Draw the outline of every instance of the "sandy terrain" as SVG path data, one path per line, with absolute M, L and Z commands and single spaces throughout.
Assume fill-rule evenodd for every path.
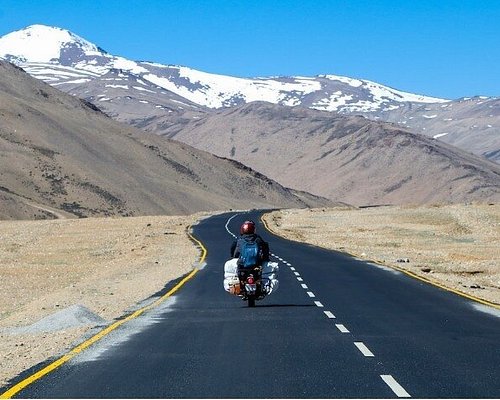
M 164 287 L 166 283 L 190 271 L 198 259 L 199 251 L 186 234 L 186 227 L 205 215 L 199 214 L 186 217 L 147 217 L 38 221 L 0 221 L 0 387 L 19 373 L 36 364 L 65 351 L 89 333 L 90 325 L 64 329 L 56 332 L 13 334 L 12 329 L 29 326 L 43 318 L 76 305 L 85 307 L 96 316 L 110 322 Z M 411 208 L 389 207 L 358 209 L 338 208 L 334 209 L 290 210 L 276 212 L 265 218 L 272 229 L 290 238 L 359 255 L 365 258 L 406 269 L 459 290 L 496 303 L 500 301 L 500 205 L 490 206 L 456 206 Z M 409 262 L 402 263 L 395 260 L 408 258 Z
M 186 227 L 200 218 L 202 213 L 187 217 L 148 217 L 38 221 L 0 221 L 0 343 L 0 387 L 18 373 L 63 351 L 89 330 L 91 326 L 71 328 L 49 333 L 11 334 L 12 328 L 28 326 L 49 315 L 73 305 L 80 305 L 107 321 L 122 316 L 126 310 L 160 290 L 170 281 L 190 271 L 198 258 L 199 251 L 186 234 Z
M 415 207 L 384 207 L 357 209 L 346 208 L 278 211 L 265 218 L 272 230 L 287 238 L 349 253 L 365 259 L 381 262 L 385 265 L 401 268 L 451 288 L 500 305 L 500 204 L 494 205 L 462 205 Z

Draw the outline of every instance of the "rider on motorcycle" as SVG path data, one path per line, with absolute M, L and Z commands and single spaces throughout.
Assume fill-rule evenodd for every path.
M 261 263 L 269 261 L 269 247 L 268 243 L 263 240 L 256 232 L 256 227 L 254 221 L 248 220 L 241 225 L 240 230 L 240 237 L 232 243 L 231 248 L 231 258 L 238 258 L 240 255 L 240 250 L 244 241 L 255 241 L 259 246 L 261 250 Z
M 260 236 L 256 234 L 256 227 L 253 221 L 247 220 L 240 226 L 240 236 L 231 244 L 231 259 L 224 264 L 224 289 L 231 294 L 240 296 L 244 300 L 249 300 L 249 306 L 254 306 L 255 300 L 260 300 L 278 289 L 279 283 L 277 277 L 278 269 L 278 263 L 269 261 L 269 245 Z M 256 286 L 255 293 L 252 293 L 252 297 L 247 297 L 247 286 L 243 283 L 253 284 L 247 279 L 252 279 L 256 280 Z

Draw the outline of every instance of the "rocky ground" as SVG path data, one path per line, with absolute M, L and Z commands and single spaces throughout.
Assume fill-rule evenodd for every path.
M 277 233 L 290 239 L 353 254 L 361 258 L 380 262 L 386 265 L 404 269 L 427 279 L 476 297 L 495 303 L 500 305 L 500 205 L 470 205 L 431 206 L 425 207 L 382 207 L 358 209 L 346 208 L 278 211 L 266 216 L 269 227 Z
M 199 251 L 186 234 L 187 227 L 206 215 L 198 214 L 186 217 L 147 217 L 36 221 L 0 221 L 0 386 L 6 385 L 9 379 L 37 363 L 66 351 L 90 332 L 92 325 L 110 322 L 163 288 L 166 283 L 189 272 L 199 257 Z M 289 238 L 355 254 L 361 257 L 406 269 L 461 291 L 498 304 L 500 297 L 500 205 L 457 205 L 437 207 L 387 207 L 356 209 L 346 208 L 278 211 L 267 216 L 266 220 L 271 229 Z

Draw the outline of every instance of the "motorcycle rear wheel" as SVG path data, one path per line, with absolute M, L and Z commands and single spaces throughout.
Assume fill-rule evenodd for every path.
M 248 296 L 248 307 L 255 307 L 255 296 Z

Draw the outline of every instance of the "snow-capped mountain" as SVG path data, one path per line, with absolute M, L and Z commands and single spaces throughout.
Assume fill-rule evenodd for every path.
M 108 53 L 96 45 L 66 30 L 42 25 L 34 25 L 0 37 L 0 57 L 20 66 L 33 76 L 62 90 L 90 101 L 113 118 L 159 134 L 180 130 L 190 120 L 202 118 L 210 110 L 237 106 L 254 101 L 261 101 L 288 106 L 301 106 L 324 111 L 362 115 L 370 119 L 397 123 L 410 130 L 457 146 L 500 162 L 500 98 L 477 97 L 452 101 L 399 91 L 367 80 L 331 75 L 280 77 L 242 78 L 207 73 L 183 66 L 134 61 Z
M 0 56 L 20 66 L 32 75 L 66 91 L 80 85 L 101 77 L 114 69 L 136 75 L 140 79 L 156 86 L 174 93 L 200 106 L 211 108 L 229 107 L 255 101 L 263 101 L 290 106 L 300 105 L 326 111 L 355 112 L 370 112 L 396 109 L 404 102 L 430 103 L 441 102 L 446 100 L 402 92 L 370 81 L 331 75 L 322 75 L 314 77 L 299 77 L 240 78 L 207 73 L 186 67 L 146 62 L 138 62 L 111 55 L 99 47 L 66 30 L 42 25 L 32 25 L 22 30 L 10 33 L 0 38 Z

